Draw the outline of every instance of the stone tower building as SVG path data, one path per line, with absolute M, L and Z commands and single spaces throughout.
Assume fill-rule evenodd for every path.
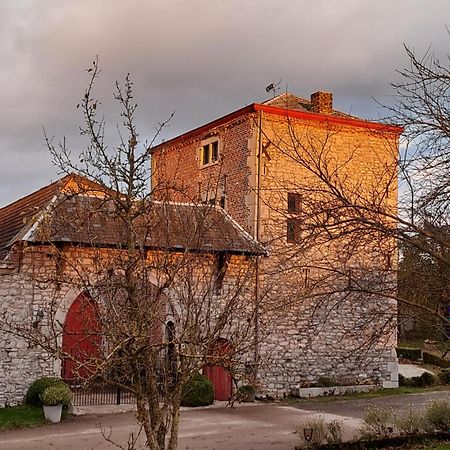
M 397 203 L 397 157 L 400 128 L 360 119 L 334 110 L 331 93 L 315 92 L 309 101 L 290 94 L 284 94 L 262 103 L 254 103 L 152 148 L 152 186 L 156 197 L 180 201 L 201 201 L 220 205 L 248 232 L 268 248 L 270 257 L 261 257 L 255 281 L 255 304 L 259 312 L 255 322 L 255 361 L 262 392 L 273 397 L 297 392 L 300 388 L 323 384 L 374 384 L 394 388 L 398 382 L 395 357 L 396 333 L 395 271 L 397 252 L 395 240 L 385 231 L 394 226 Z

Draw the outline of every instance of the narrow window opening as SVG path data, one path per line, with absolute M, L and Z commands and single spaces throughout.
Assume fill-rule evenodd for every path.
M 294 193 L 288 193 L 288 213 L 291 214 L 299 214 L 301 211 L 301 198 L 300 194 Z
M 210 144 L 207 144 L 203 146 L 202 157 L 202 165 L 205 165 L 210 163 Z
M 300 240 L 300 223 L 299 219 L 295 219 L 291 218 L 287 220 L 287 242 L 290 243 L 298 243 Z
M 303 284 L 305 288 L 309 287 L 309 277 L 310 269 L 308 268 L 304 268 L 302 269 L 303 273 Z
M 169 384 L 173 385 L 176 380 L 177 369 L 176 364 L 175 337 L 175 327 L 173 321 L 166 322 L 166 338 L 168 343 L 167 346 L 167 373 Z
M 219 155 L 218 148 L 218 141 L 215 141 L 211 143 L 212 151 L 212 156 L 211 158 L 212 162 L 216 162 L 218 159 L 218 153 Z
M 221 292 L 223 287 L 223 283 L 229 261 L 229 255 L 223 252 L 219 252 L 217 256 L 216 261 L 215 275 L 214 284 L 215 292 L 218 296 Z

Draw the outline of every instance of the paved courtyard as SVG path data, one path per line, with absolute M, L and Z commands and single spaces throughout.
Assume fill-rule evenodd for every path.
M 343 421 L 346 437 L 349 438 L 355 434 L 366 407 L 371 405 L 392 407 L 396 410 L 407 410 L 412 406 L 422 409 L 430 400 L 444 398 L 450 401 L 450 391 L 441 391 L 370 399 L 323 401 L 305 400 L 291 405 L 277 404 L 258 404 L 242 405 L 232 409 L 221 406 L 212 408 L 183 410 L 181 417 L 180 440 L 180 450 L 191 450 L 278 450 L 293 449 L 296 439 L 292 431 L 302 418 L 318 414 L 322 415 L 326 419 L 338 419 Z M 62 423 L 38 428 L 0 433 L 0 450 L 18 449 L 62 450 L 98 450 L 115 448 L 112 443 L 106 441 L 101 432 L 126 448 L 126 442 L 130 432 L 137 431 L 134 415 L 131 411 L 117 414 L 93 414 L 76 417 Z

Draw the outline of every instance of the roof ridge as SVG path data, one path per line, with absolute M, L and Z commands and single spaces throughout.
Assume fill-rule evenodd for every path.
M 260 103 L 261 104 L 265 105 L 269 105 L 272 103 L 282 99 L 284 97 L 290 96 L 295 98 L 301 101 L 301 102 L 305 102 L 311 104 L 311 101 L 309 100 L 287 91 L 283 93 L 276 96 L 272 98 L 270 98 Z

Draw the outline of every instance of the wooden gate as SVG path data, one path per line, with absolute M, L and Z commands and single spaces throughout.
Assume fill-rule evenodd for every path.
M 217 341 L 212 350 L 212 359 L 211 364 L 207 365 L 203 368 L 203 373 L 212 383 L 214 387 L 214 399 L 220 401 L 229 400 L 232 394 L 232 378 L 231 374 L 226 367 L 229 362 L 229 357 L 231 353 L 231 346 L 229 342 L 223 338 Z
M 81 293 L 71 305 L 67 314 L 63 329 L 62 351 L 67 356 L 63 358 L 62 367 L 62 378 L 73 384 L 76 381 L 80 381 L 90 376 L 95 367 L 95 359 L 100 356 L 102 342 L 100 333 L 101 329 L 97 304 L 88 294 Z

